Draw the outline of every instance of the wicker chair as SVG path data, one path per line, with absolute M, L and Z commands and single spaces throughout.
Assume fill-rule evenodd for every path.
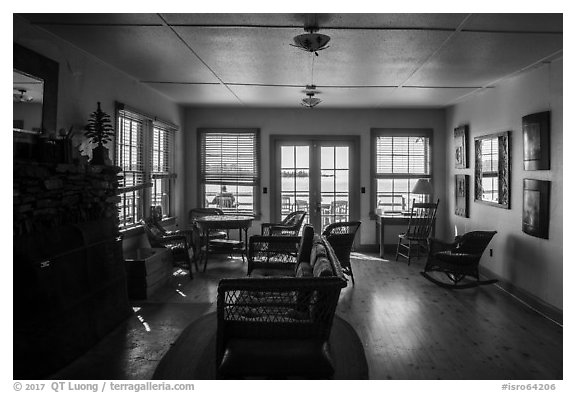
M 187 234 L 163 234 L 153 223 L 151 219 L 147 219 L 140 221 L 146 233 L 149 243 L 152 248 L 166 248 L 171 250 L 172 255 L 175 266 L 182 267 L 189 270 L 190 278 L 193 279 L 192 265 L 193 261 L 198 272 L 197 258 L 194 257 L 194 250 L 193 243 L 189 243 Z M 193 256 L 189 256 L 191 252 Z
M 432 233 L 432 229 L 435 223 L 435 218 L 439 202 L 439 198 L 436 203 L 417 203 L 413 200 L 407 231 L 398 236 L 397 250 L 395 259 L 398 260 L 399 255 L 408 259 L 408 266 L 413 256 L 413 246 L 416 246 L 416 257 L 420 257 L 420 251 L 423 247 L 426 251 L 428 248 L 428 239 Z
M 296 377 L 301 378 L 329 378 L 333 375 L 334 369 L 328 341 L 341 289 L 346 285 L 338 260 L 329 244 L 324 238 L 319 240 L 326 249 L 326 254 L 315 253 L 314 274 L 291 277 L 281 277 L 222 279 L 218 284 L 217 313 L 218 322 L 217 331 L 216 368 L 218 377 L 235 379 L 247 377 L 282 378 Z M 312 263 L 312 252 L 302 258 Z
M 261 223 L 261 234 L 266 236 L 275 235 L 294 236 L 298 236 L 304 220 L 306 215 L 306 211 L 296 211 L 291 213 L 280 223 Z
M 356 233 L 362 223 L 359 221 L 354 221 L 352 222 L 338 222 L 328 225 L 324 231 L 323 234 L 334 250 L 344 273 L 351 277 L 354 286 L 354 277 L 351 266 L 350 260 L 350 256 Z
M 454 243 L 448 243 L 442 242 L 433 238 L 429 240 L 429 251 L 427 261 L 424 270 L 421 274 L 426 278 L 438 285 L 443 287 L 455 289 L 467 288 L 498 282 L 494 279 L 482 281 L 479 278 L 478 266 L 482 255 L 492 238 L 498 232 L 494 231 L 473 231 L 460 236 L 456 237 Z M 439 272 L 444 274 L 448 278 L 447 282 L 441 281 L 430 274 L 434 272 Z M 476 281 L 461 284 L 460 282 L 467 276 L 472 276 Z

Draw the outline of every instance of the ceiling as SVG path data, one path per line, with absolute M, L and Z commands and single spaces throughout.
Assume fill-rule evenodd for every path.
M 522 71 L 562 57 L 563 39 L 563 14 L 20 14 L 34 25 L 47 30 L 147 85 L 180 104 L 194 106 L 299 107 L 306 85 L 313 81 L 320 91 L 321 108 L 444 107 L 462 100 Z M 329 48 L 318 52 L 318 57 L 291 46 L 293 37 L 304 32 L 304 25 L 315 21 L 321 32 L 330 36 Z

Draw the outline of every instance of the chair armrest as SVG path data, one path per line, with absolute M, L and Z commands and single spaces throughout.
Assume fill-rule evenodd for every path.
M 166 235 L 159 238 L 159 242 L 165 245 L 171 245 L 176 246 L 183 247 L 187 249 L 190 248 L 189 242 L 187 236 L 184 234 L 174 234 L 172 235 Z

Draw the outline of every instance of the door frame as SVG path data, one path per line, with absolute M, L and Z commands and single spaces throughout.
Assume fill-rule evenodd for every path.
M 276 150 L 280 143 L 293 143 L 307 141 L 312 145 L 316 142 L 343 142 L 350 143 L 350 157 L 349 161 L 350 179 L 349 193 L 350 207 L 349 220 L 355 221 L 360 219 L 360 156 L 359 152 L 361 139 L 359 135 L 314 135 L 302 134 L 298 135 L 292 134 L 272 134 L 270 140 L 270 222 L 280 222 L 280 203 L 281 205 L 280 190 L 281 182 L 279 181 L 280 177 L 276 172 L 281 163 L 279 151 Z M 314 163 L 310 162 L 311 167 Z

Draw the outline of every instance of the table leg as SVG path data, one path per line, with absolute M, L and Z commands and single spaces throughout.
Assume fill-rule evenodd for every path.
M 205 229 L 204 232 L 205 245 L 204 262 L 204 266 L 203 271 L 205 272 L 207 267 L 207 263 L 209 247 L 209 230 Z
M 384 258 L 384 239 L 385 241 L 384 234 L 384 223 L 382 218 L 378 217 L 377 219 L 379 223 L 379 229 L 380 227 L 379 234 L 379 252 L 380 258 Z

